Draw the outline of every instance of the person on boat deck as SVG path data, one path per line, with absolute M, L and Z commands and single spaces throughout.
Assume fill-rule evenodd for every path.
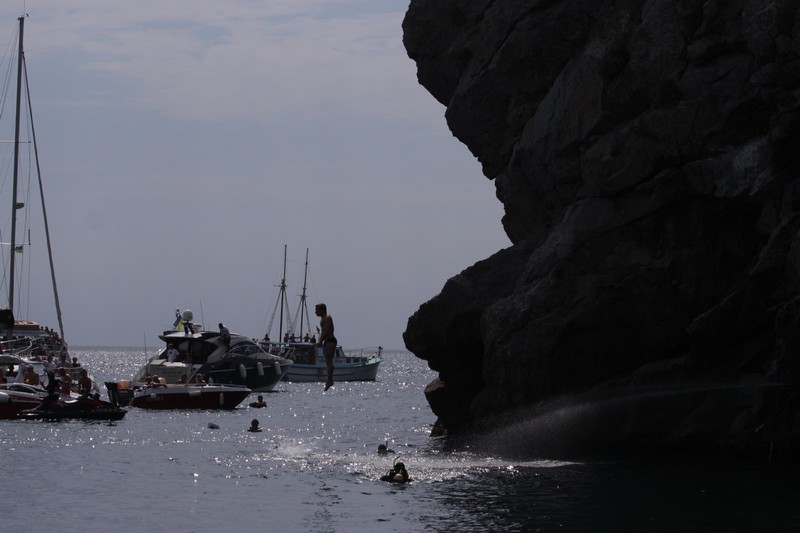
M 181 375 L 179 379 L 176 383 L 179 384 L 187 384 L 188 380 L 188 376 L 185 373 Z
M 48 371 L 56 369 L 56 365 L 52 354 L 49 354 L 46 359 L 44 366 L 47 372 Z
M 48 371 L 47 373 L 48 381 L 46 389 L 47 393 L 46 401 L 42 405 L 52 406 L 59 398 L 59 392 L 61 387 L 61 383 L 56 376 L 56 371 Z
M 39 376 L 35 371 L 33 367 L 29 365 L 26 369 L 23 380 L 24 383 L 30 385 L 40 385 L 40 380 Z
M 167 351 L 167 361 L 170 363 L 174 362 L 177 358 L 179 354 L 178 350 L 176 349 L 174 345 L 170 345 Z
M 66 395 L 70 395 L 71 393 L 72 380 L 71 376 L 67 375 L 66 370 L 62 367 L 59 371 L 57 379 L 59 380 L 60 384 L 60 390 L 61 394 Z
M 58 364 L 59 367 L 69 367 L 71 366 L 69 362 L 65 353 L 60 354 L 60 360 Z
M 249 403 L 250 407 L 259 408 L 263 408 L 267 407 L 267 403 L 264 400 L 262 395 L 258 395 L 257 400 L 258 401 L 254 402 Z
M 337 340 L 334 335 L 334 326 L 332 317 L 328 314 L 326 304 L 322 303 L 318 303 L 315 307 L 315 312 L 316 316 L 320 317 L 320 341 L 319 345 L 322 347 L 326 362 L 327 370 L 327 379 L 324 390 L 327 391 L 333 384 L 333 372 L 334 370 L 333 359 L 337 344 Z
M 250 432 L 260 432 L 262 431 L 260 427 L 259 426 L 259 422 L 256 418 L 251 421 L 251 426 L 249 427 L 247 431 Z
M 78 393 L 83 396 L 87 395 L 91 392 L 93 385 L 91 378 L 89 378 L 88 373 L 85 369 L 81 368 L 78 383 Z
M 81 365 L 78 361 L 77 357 L 73 357 L 72 360 L 72 367 L 76 368 L 81 366 Z
M 196 373 L 196 384 L 201 385 L 205 385 L 206 383 L 202 374 L 198 373 L 197 375 Z
M 222 323 L 218 323 L 219 329 L 220 337 L 224 344 L 226 348 L 230 348 L 231 337 L 229 329 Z
M 156 375 L 155 374 L 152 378 L 152 386 L 155 387 L 166 387 L 166 384 L 162 382 L 162 378 Z

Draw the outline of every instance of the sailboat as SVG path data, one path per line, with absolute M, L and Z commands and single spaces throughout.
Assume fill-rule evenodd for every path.
M 13 177 L 10 208 L 11 217 L 10 241 L 2 243 L 8 251 L 8 268 L 4 280 L 7 284 L 8 290 L 7 308 L 0 310 L 0 347 L 4 353 L 14 353 L 21 356 L 43 358 L 49 355 L 57 356 L 68 355 L 54 269 L 52 250 L 36 141 L 23 46 L 24 22 L 26 17 L 19 17 L 18 44 L 16 58 L 16 90 L 13 150 Z M 32 154 L 36 169 L 49 261 L 51 279 L 59 328 L 58 332 L 41 326 L 33 321 L 20 319 L 15 314 L 15 287 L 18 282 L 17 263 L 18 259 L 30 244 L 30 229 L 27 242 L 18 240 L 18 212 L 26 206 L 18 197 L 20 174 L 20 145 L 31 143 L 33 148 Z M 21 140 L 21 124 L 23 120 L 28 121 L 30 140 Z M 27 103 L 27 114 L 23 115 L 22 108 L 23 98 Z M 3 97 L 2 104 L 7 100 Z M 7 162 L 3 167 L 8 168 Z
M 310 331 L 311 327 L 307 309 L 308 249 L 306 251 L 304 281 L 298 309 L 294 321 L 290 319 L 287 312 L 288 331 L 283 331 L 284 308 L 288 311 L 286 300 L 286 246 L 284 246 L 283 276 L 279 288 L 279 294 L 267 331 L 261 344 L 268 352 L 294 361 L 286 373 L 284 379 L 291 382 L 325 382 L 327 378 L 327 367 L 322 347 L 316 344 L 316 335 Z M 382 347 L 379 346 L 346 351 L 338 344 L 334 353 L 334 381 L 376 381 L 378 368 L 382 360 Z M 278 308 L 280 308 L 279 332 L 278 341 L 269 341 L 269 334 Z M 295 326 L 299 318 L 299 329 L 295 331 Z

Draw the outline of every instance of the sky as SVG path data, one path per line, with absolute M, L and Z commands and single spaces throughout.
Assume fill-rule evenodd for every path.
M 277 337 L 279 319 L 273 315 L 287 249 L 286 282 L 290 316 L 296 316 L 308 249 L 307 301 L 314 326 L 313 304 L 325 301 L 335 324 L 337 337 L 345 349 L 379 345 L 387 349 L 405 349 L 402 338 L 409 316 L 440 291 L 447 279 L 510 244 L 501 227 L 502 207 L 475 157 L 448 131 L 443 108 L 416 80 L 416 66 L 402 46 L 402 21 L 409 1 L 375 0 L 189 0 L 118 2 L 103 0 L 11 0 L 0 3 L 0 45 L 5 53 L 0 69 L 7 85 L 17 69 L 9 55 L 16 43 L 19 16 L 25 12 L 24 46 L 38 150 L 66 340 L 73 346 L 159 346 L 158 334 L 171 326 L 176 309 L 189 309 L 210 330 L 222 321 L 234 332 L 261 338 L 271 324 L 271 337 Z M 30 220 L 31 238 L 15 268 L 24 275 L 15 315 L 57 327 L 38 199 L 18 212 L 18 220 Z M 3 205 L 9 205 L 13 94 L 0 111 L 2 146 L 0 154 Z M 0 208 L 3 242 L 8 241 L 10 209 Z M 19 182 L 22 190 L 30 173 L 24 169 Z M 3 265 L 8 263 L 8 246 L 2 246 Z M 25 158 L 31 151 L 29 142 L 20 149 Z

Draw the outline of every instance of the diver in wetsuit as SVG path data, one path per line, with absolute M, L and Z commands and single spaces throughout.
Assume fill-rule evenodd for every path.
M 403 462 L 397 462 L 389 472 L 385 475 L 380 478 L 381 481 L 401 483 L 405 483 L 411 481 L 411 480 Z

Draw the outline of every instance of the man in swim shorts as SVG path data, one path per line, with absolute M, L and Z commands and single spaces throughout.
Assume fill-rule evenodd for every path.
M 334 370 L 333 359 L 337 344 L 337 340 L 334 335 L 334 326 L 332 318 L 327 312 L 326 304 L 320 303 L 315 306 L 315 312 L 316 316 L 320 317 L 320 340 L 318 345 L 322 347 L 326 362 L 327 370 L 327 380 L 324 390 L 327 391 L 333 384 L 333 372 Z

